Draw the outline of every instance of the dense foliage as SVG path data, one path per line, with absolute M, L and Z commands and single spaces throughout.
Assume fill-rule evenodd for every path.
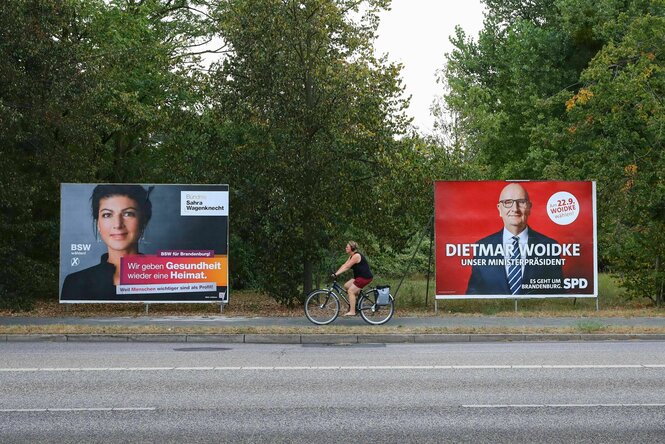
M 553 0 L 535 2 L 514 0 L 487 0 L 488 12 L 483 30 L 476 41 L 467 38 L 461 29 L 454 38 L 456 49 L 449 55 L 444 78 L 449 89 L 446 104 L 457 118 L 458 137 L 465 141 L 466 154 L 477 170 L 486 178 L 581 179 L 598 181 L 598 214 L 601 262 L 608 270 L 617 274 L 631 295 L 650 298 L 659 304 L 663 302 L 665 242 L 664 126 L 665 72 L 665 3 L 661 0 L 599 0 Z
M 0 271 L 2 304 L 20 308 L 37 296 L 52 297 L 57 293 L 59 190 L 60 182 L 140 182 L 229 183 L 232 191 L 231 246 L 231 280 L 233 287 L 253 286 L 267 291 L 283 303 L 291 304 L 331 267 L 331 257 L 342 251 L 347 236 L 372 237 L 376 249 L 400 248 L 427 220 L 431 184 L 419 171 L 433 171 L 416 146 L 419 138 L 396 138 L 408 129 L 398 67 L 374 56 L 373 47 L 379 11 L 390 3 L 383 0 L 234 1 L 177 0 L 22 0 L 0 3 L 0 83 L 0 143 L 4 167 L 1 171 L 1 247 L 10 261 Z M 214 50 L 222 58 L 211 66 L 204 65 L 201 56 Z M 394 198 L 409 188 L 419 194 L 411 202 Z
M 284 304 L 293 304 L 342 260 L 345 240 L 357 239 L 380 275 L 402 274 L 415 250 L 414 272 L 426 272 L 429 240 L 414 250 L 432 215 L 432 179 L 597 179 L 601 266 L 618 275 L 631 294 L 662 303 L 665 280 L 664 92 L 665 0 L 488 0 L 484 29 L 472 39 L 460 28 L 451 38 L 455 46 L 441 73 L 444 97 L 433 109 L 440 122 L 436 134 L 422 137 L 408 127 L 399 66 L 373 54 L 379 12 L 389 6 L 389 0 L 20 0 L 0 2 L 0 244 L 5 259 L 0 270 L 0 306 L 29 307 L 35 297 L 53 298 L 57 293 L 59 184 L 65 182 L 229 183 L 231 190 L 231 286 L 263 289 Z M 216 63 L 202 57 L 216 52 Z
M 0 270 L 0 305 L 18 308 L 29 306 L 35 297 L 52 297 L 57 294 L 59 217 L 59 184 L 63 182 L 118 182 L 165 181 L 157 168 L 160 146 L 180 134 L 176 130 L 183 110 L 194 110 L 197 75 L 188 67 L 198 59 L 192 49 L 204 35 L 206 22 L 191 12 L 191 2 L 158 1 L 46 0 L 20 0 L 0 3 L 0 145 L 3 167 L 0 171 L 0 245 L 5 259 Z

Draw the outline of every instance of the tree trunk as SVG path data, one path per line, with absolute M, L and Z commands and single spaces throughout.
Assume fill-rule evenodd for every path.
M 656 280 L 655 284 L 656 296 L 656 306 L 660 308 L 663 304 L 663 300 L 662 281 L 659 276 L 660 266 L 660 258 L 661 257 L 657 256 L 655 262 L 655 276 Z
M 127 149 L 127 139 L 123 136 L 122 132 L 117 132 L 113 138 L 114 142 L 113 159 L 113 164 L 112 181 L 118 183 L 125 183 L 125 175 L 124 160 Z
M 303 270 L 303 293 L 302 297 L 303 301 L 306 296 L 312 291 L 313 287 L 312 285 L 313 283 L 312 262 L 309 255 L 305 255 L 304 259 Z

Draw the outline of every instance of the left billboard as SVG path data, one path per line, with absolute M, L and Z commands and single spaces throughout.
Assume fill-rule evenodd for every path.
M 229 185 L 101 184 L 61 184 L 60 251 L 60 303 L 102 302 L 107 303 L 142 302 L 184 303 L 219 302 L 228 301 L 228 239 Z

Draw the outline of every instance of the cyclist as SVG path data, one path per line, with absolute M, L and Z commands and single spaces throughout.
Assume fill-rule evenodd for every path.
M 335 280 L 337 276 L 350 269 L 353 269 L 354 278 L 347 281 L 344 286 L 349 296 L 350 308 L 348 312 L 343 316 L 352 316 L 356 315 L 356 299 L 361 289 L 371 282 L 373 278 L 368 262 L 364 256 L 358 252 L 358 244 L 354 241 L 348 241 L 345 250 L 349 257 L 343 265 L 332 276 Z

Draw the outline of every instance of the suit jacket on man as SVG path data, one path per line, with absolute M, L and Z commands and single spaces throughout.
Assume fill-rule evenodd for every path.
M 501 259 L 500 264 L 494 265 L 474 265 L 468 284 L 466 294 L 470 295 L 495 294 L 499 295 L 506 294 L 511 294 L 508 283 L 505 266 L 503 262 L 504 255 L 497 255 L 493 256 L 478 256 L 474 259 Z M 524 270 L 522 283 L 527 284 L 538 279 L 558 279 L 562 284 L 563 276 L 562 265 L 532 265 L 526 264 Z M 529 228 L 528 235 L 528 244 L 557 244 L 556 241 Z M 498 232 L 479 240 L 476 244 L 495 245 L 503 245 L 503 229 Z M 561 288 L 540 288 L 536 289 L 524 289 L 518 294 L 560 294 L 564 292 Z M 537 258 L 542 259 L 558 259 L 560 256 L 536 256 L 530 255 L 527 259 Z

